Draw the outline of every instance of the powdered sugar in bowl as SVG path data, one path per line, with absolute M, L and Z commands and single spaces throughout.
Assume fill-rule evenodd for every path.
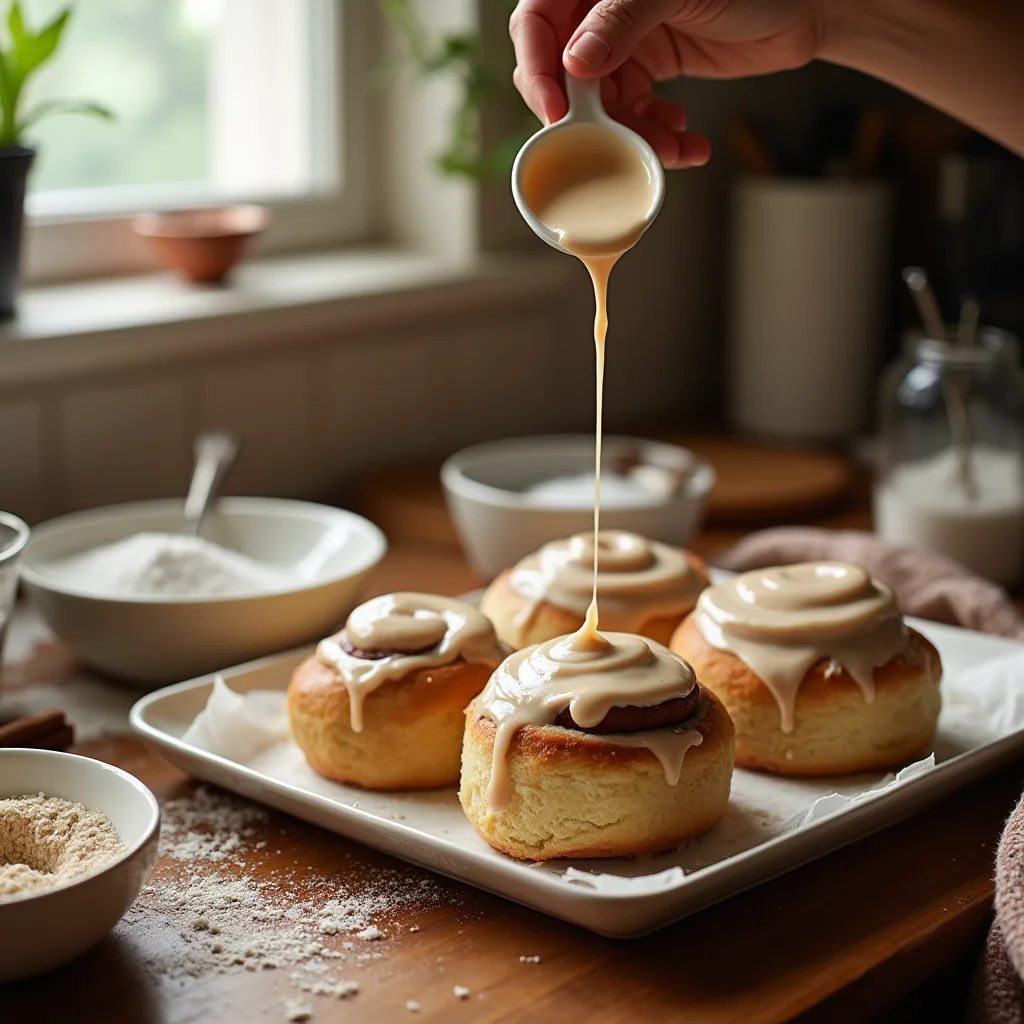
M 380 530 L 363 518 L 340 509 L 305 502 L 233 496 L 219 501 L 204 523 L 202 539 L 178 535 L 183 507 L 176 499 L 114 506 L 68 515 L 36 527 L 23 561 L 22 577 L 30 598 L 52 630 L 85 662 L 110 675 L 147 687 L 179 681 L 315 640 L 337 628 L 355 602 L 363 577 L 383 556 L 387 544 Z

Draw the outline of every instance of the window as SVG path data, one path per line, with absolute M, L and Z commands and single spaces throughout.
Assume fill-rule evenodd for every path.
M 56 117 L 40 126 L 30 140 L 39 152 L 28 196 L 30 273 L 35 279 L 133 269 L 144 250 L 128 229 L 128 218 L 137 211 L 252 199 L 273 206 L 269 249 L 352 240 L 369 232 L 367 97 L 373 64 L 373 3 L 338 0 L 79 0 L 58 59 L 39 76 L 35 99 L 71 96 L 99 100 L 116 112 L 112 125 L 79 117 Z M 34 24 L 51 16 L 65 0 L 22 0 Z

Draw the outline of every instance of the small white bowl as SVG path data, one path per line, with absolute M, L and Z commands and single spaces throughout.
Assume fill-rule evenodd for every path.
M 524 492 L 532 485 L 559 477 L 594 472 L 594 436 L 589 434 L 536 436 L 488 442 L 464 449 L 445 461 L 441 475 L 447 501 L 467 557 L 480 576 L 487 581 L 549 541 L 593 529 L 593 505 L 562 508 L 534 504 Z M 689 473 L 685 483 L 664 500 L 632 508 L 602 508 L 601 529 L 625 529 L 668 544 L 685 546 L 701 527 L 715 476 L 713 468 L 688 450 L 675 445 L 634 438 L 613 436 L 604 438 L 603 468 L 625 456 L 636 455 L 643 463 L 676 472 Z
M 0 900 L 0 982 L 11 981 L 53 969 L 87 951 L 112 929 L 135 900 L 147 878 L 156 854 L 160 814 L 156 799 L 144 785 L 128 773 L 98 761 L 73 754 L 16 748 L 0 750 L 0 798 L 42 794 L 74 801 L 107 814 L 127 849 L 98 871 L 44 892 Z
M 203 537 L 278 568 L 294 568 L 305 560 L 319 564 L 318 571 L 281 589 L 247 596 L 112 596 L 78 588 L 48 567 L 52 561 L 146 531 L 175 532 L 181 528 L 182 501 L 171 500 L 119 505 L 64 516 L 36 527 L 23 559 L 22 577 L 29 595 L 50 628 L 79 658 L 108 674 L 148 688 L 186 679 L 316 640 L 340 627 L 351 608 L 365 574 L 382 559 L 388 545 L 379 528 L 349 511 L 298 501 L 233 496 L 219 501 L 203 524 Z

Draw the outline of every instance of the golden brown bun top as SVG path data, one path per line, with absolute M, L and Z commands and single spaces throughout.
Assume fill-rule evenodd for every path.
M 362 729 L 362 707 L 365 696 L 387 682 L 398 680 L 419 669 L 439 668 L 460 659 L 495 669 L 508 651 L 497 639 L 491 623 L 478 609 L 460 600 L 419 593 L 395 593 L 372 599 L 355 609 L 341 632 L 318 644 L 317 655 L 321 661 L 335 670 L 350 693 L 352 727 L 356 732 Z
M 638 632 L 644 622 L 656 617 L 686 614 L 708 582 L 702 568 L 688 552 L 620 529 L 600 532 L 598 543 L 598 589 L 602 615 L 608 628 L 622 632 Z M 513 590 L 532 604 L 545 602 L 583 616 L 592 596 L 594 561 L 593 533 L 585 533 L 549 543 L 517 564 L 510 572 L 509 583 Z
M 705 590 L 698 599 L 693 621 L 708 644 L 736 655 L 756 673 L 778 701 L 783 731 L 793 729 L 795 696 L 810 668 L 821 661 L 832 662 L 849 673 L 870 702 L 874 694 L 873 671 L 898 655 L 917 657 L 891 590 L 873 579 L 861 566 L 840 562 L 816 562 L 754 570 Z
M 586 624 L 578 632 L 515 652 L 495 671 L 475 704 L 477 713 L 497 723 L 493 772 L 486 799 L 498 808 L 508 799 L 509 781 L 505 761 L 511 737 L 524 726 L 552 726 L 564 712 L 571 724 L 585 730 L 595 730 L 617 719 L 620 727 L 627 722 L 642 730 L 663 724 L 650 718 L 667 713 L 674 720 L 683 700 L 683 709 L 692 714 L 691 694 L 700 695 L 693 669 L 687 662 L 658 643 L 630 634 L 600 633 Z

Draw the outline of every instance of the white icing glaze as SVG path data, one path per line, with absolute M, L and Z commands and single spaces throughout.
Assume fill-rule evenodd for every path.
M 659 588 L 671 591 L 671 610 L 687 611 L 699 586 L 688 597 L 689 603 L 682 608 L 677 586 L 666 586 L 664 565 L 655 556 L 673 552 L 626 533 L 599 533 L 603 388 L 609 275 L 618 258 L 641 236 L 650 206 L 652 182 L 645 166 L 613 133 L 596 126 L 576 126 L 552 135 L 552 142 L 524 170 L 523 193 L 536 216 L 558 232 L 562 245 L 585 263 L 595 290 L 596 411 L 594 536 L 596 545 L 586 535 L 546 547 L 512 571 L 511 585 L 530 599 L 520 631 L 543 599 L 586 616 L 579 632 L 516 652 L 495 671 L 475 706 L 497 724 L 487 801 L 496 808 L 506 805 L 509 796 L 508 749 L 513 735 L 524 726 L 551 725 L 565 708 L 583 729 L 598 725 L 613 707 L 650 707 L 690 694 L 696 682 L 691 666 L 662 646 L 622 632 L 598 633 L 598 596 L 626 632 L 646 620 L 664 597 Z M 646 748 L 661 761 L 668 784 L 676 784 L 685 751 L 703 740 L 698 731 L 681 727 L 619 736 L 601 735 L 599 742 Z M 686 565 L 675 573 L 682 580 L 694 572 L 684 554 Z M 637 589 L 650 589 L 636 602 Z M 624 600 L 631 589 L 635 600 Z
M 486 795 L 489 803 L 497 809 L 506 805 L 510 794 L 508 751 L 513 736 L 522 727 L 552 725 L 563 710 L 568 709 L 574 721 L 584 730 L 598 725 L 613 707 L 651 707 L 688 695 L 696 684 L 692 666 L 660 644 L 632 635 L 617 633 L 588 635 L 585 626 L 580 632 L 515 652 L 500 665 L 477 700 L 477 711 L 496 723 L 491 776 Z M 598 741 L 616 745 L 648 748 L 662 763 L 668 784 L 676 784 L 685 750 L 702 742 L 698 731 L 684 728 L 595 736 Z
M 322 641 L 317 650 L 319 659 L 337 671 L 350 696 L 350 720 L 352 731 L 361 732 L 363 725 L 363 707 L 366 696 L 388 681 L 400 679 L 414 671 L 448 665 L 460 657 L 466 661 L 496 667 L 507 653 L 495 636 L 491 623 L 477 608 L 458 600 L 420 593 L 398 593 L 375 598 L 352 611 L 343 631 Z M 347 638 L 351 646 L 369 652 L 388 651 L 386 656 L 372 660 L 355 657 L 344 650 L 343 641 Z
M 829 660 L 829 676 L 843 668 L 856 682 L 868 704 L 875 699 L 874 670 L 899 654 L 911 658 L 909 635 L 890 588 L 872 579 L 862 567 L 840 562 L 818 562 L 755 570 L 705 590 L 697 601 L 694 622 L 708 644 L 734 654 L 762 679 L 778 704 L 782 731 L 791 732 L 794 727 L 794 709 L 799 687 L 807 672 L 821 660 Z
M 599 533 L 599 567 L 597 589 L 602 616 L 609 629 L 620 632 L 638 632 L 651 618 L 684 614 L 691 610 L 705 583 L 703 576 L 693 567 L 687 552 L 625 531 L 614 530 Z M 529 628 L 539 606 L 545 602 L 581 615 L 586 615 L 592 594 L 595 553 L 592 532 L 549 543 L 517 564 L 510 573 L 509 585 L 528 601 L 516 618 L 514 624 L 521 638 Z
M 564 127 L 549 136 L 544 145 L 535 148 L 523 169 L 522 182 L 523 195 L 529 207 L 540 220 L 557 234 L 563 247 L 583 260 L 594 273 L 591 264 L 603 258 L 613 261 L 634 245 L 643 232 L 652 205 L 654 185 L 649 169 L 637 152 L 606 127 L 592 123 Z
M 644 231 L 654 194 L 654 183 L 648 168 L 637 152 L 606 126 L 595 124 L 570 125 L 550 135 L 545 145 L 538 147 L 523 168 L 522 187 L 525 200 L 538 219 L 556 232 L 563 247 L 582 261 L 591 275 L 595 296 L 594 334 L 596 362 L 595 472 L 594 536 L 599 535 L 603 394 L 607 326 L 607 292 L 610 273 L 620 257 L 635 244 Z M 593 548 L 593 571 L 591 599 L 586 611 L 585 631 L 593 639 L 598 629 L 598 595 L 599 545 Z

